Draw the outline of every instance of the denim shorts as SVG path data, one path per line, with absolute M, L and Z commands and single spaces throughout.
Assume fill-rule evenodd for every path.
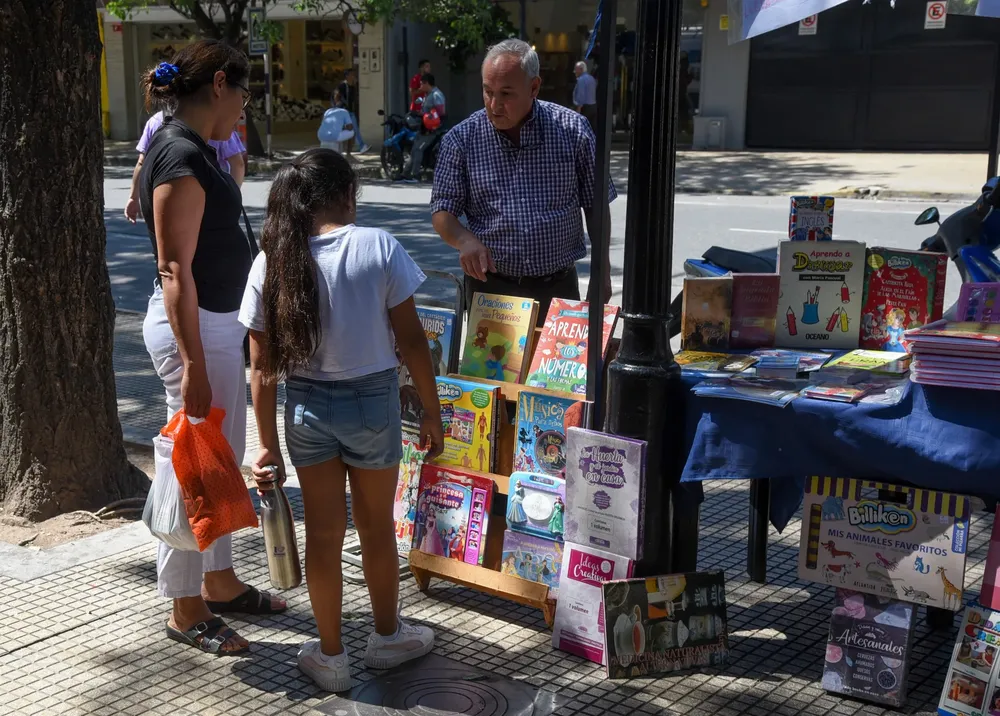
M 380 470 L 398 465 L 402 455 L 402 442 L 398 377 L 395 368 L 357 378 L 330 382 L 293 378 L 286 381 L 285 432 L 290 461 L 294 467 L 309 467 L 339 457 L 348 465 L 363 469 Z

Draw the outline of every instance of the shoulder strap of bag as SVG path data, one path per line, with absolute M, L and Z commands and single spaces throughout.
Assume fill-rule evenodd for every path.
M 245 208 L 242 208 L 242 213 L 246 230 L 246 234 L 250 248 L 252 257 L 255 259 L 260 252 L 252 227 Z

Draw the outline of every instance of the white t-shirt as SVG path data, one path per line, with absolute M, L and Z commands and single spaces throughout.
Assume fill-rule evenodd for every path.
M 321 333 L 318 348 L 308 363 L 291 370 L 292 376 L 325 381 L 346 380 L 397 367 L 398 363 L 388 311 L 411 297 L 426 277 L 406 251 L 390 233 L 377 229 L 350 225 L 310 239 L 310 247 L 317 269 Z M 253 263 L 239 314 L 239 321 L 251 330 L 264 331 L 262 292 L 265 274 L 266 258 L 261 252 Z

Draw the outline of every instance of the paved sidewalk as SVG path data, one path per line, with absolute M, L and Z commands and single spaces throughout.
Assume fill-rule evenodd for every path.
M 986 178 L 987 158 L 985 153 L 871 153 L 849 152 L 777 152 L 755 151 L 732 152 L 680 151 L 677 157 L 677 192 L 684 193 L 784 196 L 795 194 L 830 194 L 840 197 L 914 198 L 944 200 L 962 200 L 976 197 Z M 310 146 L 312 140 L 302 135 L 275 139 L 275 158 L 270 160 L 251 158 L 251 172 L 267 176 L 283 163 Z M 133 166 L 136 159 L 134 143 L 105 141 L 105 164 L 109 166 Z M 614 150 L 611 155 L 612 177 L 619 189 L 628 191 L 628 151 Z M 355 155 L 359 172 L 364 179 L 381 179 L 382 175 L 378 150 L 373 148 L 367 155 Z
M 232 621 L 254 645 L 249 659 L 216 659 L 162 638 L 168 605 L 155 596 L 155 547 L 139 524 L 79 542 L 72 549 L 83 562 L 67 568 L 47 561 L 47 552 L 18 547 L 32 568 L 12 571 L 9 560 L 0 559 L 0 674 L 0 713 L 21 716 L 58 714 L 213 715 L 429 713 L 421 710 L 371 710 L 324 695 L 298 673 L 294 660 L 299 643 L 316 632 L 304 586 L 287 593 L 290 611 L 278 617 Z M 605 679 L 602 668 L 550 648 L 550 635 L 537 611 L 438 581 L 421 595 L 410 578 L 401 584 L 405 615 L 437 630 L 435 654 L 516 682 L 516 687 L 550 691 L 558 714 L 719 714 L 841 716 L 897 713 L 824 693 L 819 683 L 834 589 L 796 580 L 799 522 L 793 521 L 782 537 L 772 531 L 770 585 L 751 584 L 745 576 L 747 493 L 745 482 L 712 482 L 702 512 L 700 567 L 726 570 L 731 659 L 729 667 L 663 677 L 611 682 Z M 141 349 L 141 316 L 121 314 L 117 325 L 115 361 L 122 421 L 133 435 L 151 434 L 163 420 L 162 393 Z M 932 633 L 921 624 L 916 630 L 907 714 L 934 714 L 958 621 L 950 632 Z M 356 661 L 354 679 L 367 684 L 377 674 L 358 667 L 371 620 L 364 586 L 344 583 L 345 640 Z M 235 563 L 244 580 L 264 588 L 267 579 L 261 534 L 258 530 L 238 533 L 234 541 Z M 978 586 L 993 518 L 982 512 L 972 519 L 967 587 Z M 465 711 L 489 716 L 520 713 L 496 700 Z M 303 545 L 300 495 L 292 480 L 289 489 Z M 347 543 L 357 542 L 352 528 Z

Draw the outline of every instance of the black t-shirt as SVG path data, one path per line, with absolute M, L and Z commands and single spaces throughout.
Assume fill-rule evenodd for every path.
M 192 266 L 199 308 L 216 313 L 226 313 L 239 310 L 253 257 L 249 241 L 241 228 L 242 200 L 240 189 L 233 178 L 219 167 L 216 152 L 194 131 L 175 118 L 167 118 L 154 136 L 141 168 L 139 183 L 140 204 L 152 245 L 155 258 L 157 254 L 153 208 L 153 192 L 156 187 L 176 179 L 191 176 L 196 178 L 206 193 L 205 206 Z

